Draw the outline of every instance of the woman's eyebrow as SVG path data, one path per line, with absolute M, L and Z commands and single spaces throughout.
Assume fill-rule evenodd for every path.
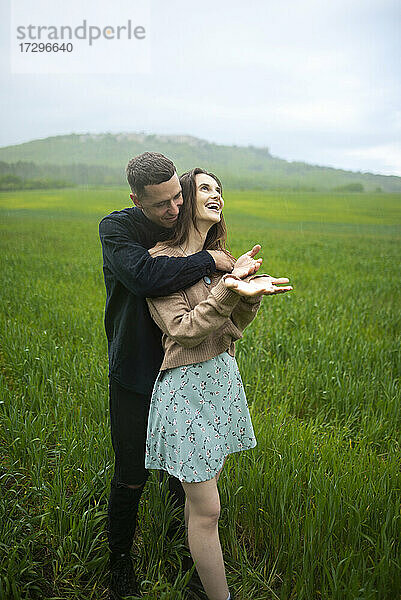
M 211 189 L 211 185 L 207 183 L 200 183 L 198 187 L 198 189 L 199 189 L 204 186 L 205 186 L 209 189 Z M 217 189 L 218 193 L 221 193 L 221 189 L 220 186 L 216 186 L 216 191 Z

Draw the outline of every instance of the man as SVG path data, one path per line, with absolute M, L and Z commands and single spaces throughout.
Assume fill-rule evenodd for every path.
M 130 556 L 140 498 L 149 473 L 144 466 L 147 421 L 152 388 L 162 361 L 161 333 L 150 317 L 145 298 L 167 295 L 190 286 L 216 270 L 231 271 L 231 264 L 224 253 L 216 251 L 202 251 L 188 257 L 151 257 L 147 250 L 169 235 L 176 222 L 183 201 L 180 183 L 173 163 L 162 154 L 146 152 L 130 160 L 126 169 L 127 179 L 132 191 L 130 197 L 136 206 L 111 213 L 100 222 L 99 230 L 103 251 L 103 267 L 106 290 L 105 328 L 108 340 L 111 436 L 115 457 L 115 469 L 111 484 L 108 511 L 108 538 L 110 553 L 110 596 L 114 599 L 138 593 L 138 588 Z M 184 506 L 184 495 L 181 484 L 176 478 L 169 477 L 169 489 L 178 506 Z M 250 251 L 245 268 L 257 270 Z

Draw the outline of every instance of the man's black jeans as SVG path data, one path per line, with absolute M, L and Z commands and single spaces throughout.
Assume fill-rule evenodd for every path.
M 149 476 L 149 471 L 144 467 L 147 424 L 150 402 L 150 396 L 136 393 L 123 387 L 116 380 L 110 379 L 110 414 L 112 443 L 115 455 L 115 470 L 111 485 L 108 509 L 108 535 L 109 547 L 112 554 L 130 552 L 135 532 L 138 508 L 144 486 Z M 168 481 L 170 493 L 176 506 L 185 506 L 185 494 L 179 480 L 169 475 Z M 126 486 L 141 484 L 139 488 L 133 489 Z

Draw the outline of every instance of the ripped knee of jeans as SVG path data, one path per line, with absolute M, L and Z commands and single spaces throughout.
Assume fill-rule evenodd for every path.
M 121 482 L 114 482 L 114 484 L 113 485 L 118 488 L 138 489 L 142 487 L 146 484 L 146 480 L 139 484 L 132 484 L 132 485 Z

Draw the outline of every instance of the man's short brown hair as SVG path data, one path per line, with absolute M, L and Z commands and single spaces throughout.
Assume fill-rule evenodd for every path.
M 172 161 L 162 154 L 154 152 L 146 152 L 131 159 L 126 168 L 127 180 L 133 193 L 139 198 L 144 197 L 144 188 L 148 185 L 157 185 L 171 179 L 176 172 L 176 169 Z

